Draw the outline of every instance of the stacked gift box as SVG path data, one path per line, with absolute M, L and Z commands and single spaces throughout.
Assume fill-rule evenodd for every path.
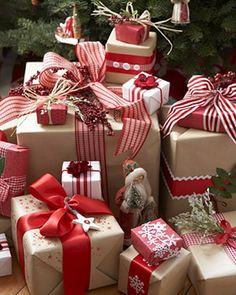
M 187 96 L 170 106 L 162 106 L 168 102 L 170 83 L 154 75 L 156 53 L 157 33 L 150 31 L 150 25 L 124 21 L 115 25 L 104 48 L 100 42 L 84 42 L 76 45 L 75 51 L 81 67 L 54 53 L 45 54 L 43 62 L 27 63 L 22 91 L 6 98 L 0 102 L 1 128 L 5 133 L 0 132 L 0 232 L 9 232 L 11 214 L 11 230 L 20 266 L 32 295 L 57 294 L 85 294 L 86 290 L 93 289 L 118 283 L 118 290 L 126 294 L 145 294 L 176 295 L 183 287 L 187 274 L 199 295 L 222 294 L 220 287 L 223 281 L 225 295 L 234 295 L 236 250 L 236 205 L 235 196 L 231 199 L 207 199 L 209 187 L 216 183 L 221 195 L 235 194 L 235 172 L 227 179 L 227 171 L 232 171 L 236 151 L 235 110 L 235 74 L 231 72 L 224 76 L 218 76 L 211 79 L 196 75 L 189 80 Z M 209 204 L 213 200 L 215 206 L 210 215 L 211 220 L 215 219 L 218 232 L 207 236 L 194 230 L 186 232 L 180 225 L 175 227 L 176 232 L 169 226 L 169 218 L 184 212 L 190 212 L 189 196 L 199 195 Z M 0 276 L 11 274 L 11 260 L 6 237 L 0 234 Z M 223 182 L 217 182 L 213 177 L 220 166 Z M 159 119 L 162 126 L 163 136 L 161 140 Z M 21 106 L 11 109 L 14 103 Z M 128 248 L 122 253 L 124 243 Z M 159 193 L 159 171 L 161 176 Z

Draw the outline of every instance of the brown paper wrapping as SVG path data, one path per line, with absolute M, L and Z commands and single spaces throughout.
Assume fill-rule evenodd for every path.
M 179 256 L 175 258 L 170 259 L 162 263 L 156 270 L 152 272 L 149 289 L 148 295 L 176 295 L 183 288 L 186 277 L 189 264 L 190 260 L 190 254 L 186 249 L 182 249 Z M 118 290 L 126 294 L 127 294 L 127 287 L 129 270 L 130 264 L 134 257 L 138 256 L 138 252 L 131 246 L 120 255 L 120 266 L 119 273 Z
M 12 245 L 12 241 L 11 226 L 11 222 L 10 218 L 0 215 L 0 233 L 4 233 L 6 234 L 9 245 Z
M 230 172 L 236 162 L 236 146 L 226 134 L 210 132 L 194 129 L 189 129 L 177 126 L 175 126 L 169 136 L 162 139 L 162 150 L 172 172 L 175 177 L 185 177 L 196 176 L 215 175 L 217 166 Z M 167 218 L 174 216 L 182 212 L 189 210 L 189 207 L 187 199 L 172 199 L 168 190 L 163 181 L 161 179 L 160 190 L 160 206 L 164 216 Z M 219 199 L 227 202 L 227 206 L 223 207 L 221 203 L 218 204 L 219 210 L 222 211 L 236 210 L 236 200 L 235 196 L 231 199 Z M 159 118 L 162 125 L 168 113 L 169 106 L 163 106 Z
M 50 173 L 60 181 L 62 162 L 76 159 L 76 152 L 74 128 L 74 117 L 69 109 L 66 124 L 61 126 L 43 126 L 36 123 L 36 114 L 31 114 L 20 119 L 17 128 L 17 137 L 18 143 L 30 149 L 29 171 L 28 178 L 28 184 L 30 184 L 45 173 Z M 152 117 L 152 126 L 145 142 L 141 150 L 135 158 L 139 165 L 147 171 L 149 180 L 152 188 L 152 194 L 157 202 L 158 198 L 159 184 L 160 146 L 160 131 L 156 113 Z M 117 122 L 110 116 L 110 122 L 114 131 L 114 136 L 105 136 L 107 173 L 111 209 L 115 211 L 114 197 L 117 191 L 124 186 L 124 178 L 122 172 L 122 162 L 130 155 L 129 151 L 118 156 L 113 156 L 123 126 L 123 122 Z M 32 75 L 41 70 L 42 63 L 38 62 L 34 63 L 26 63 L 25 81 L 27 81 Z
M 197 245 L 191 246 L 187 249 L 191 252 L 191 261 L 188 274 L 196 290 L 198 295 L 236 295 L 236 266 L 228 256 L 221 245 L 211 244 L 203 244 L 201 245 Z M 232 226 L 236 226 L 236 211 L 230 211 L 232 212 L 223 213 L 226 220 L 230 222 Z
M 23 238 L 25 265 L 26 282 L 30 292 L 33 295 L 43 295 L 48 294 L 59 295 L 63 295 L 62 256 L 62 246 L 59 239 L 55 238 L 45 238 L 40 235 L 39 229 L 27 231 Z M 90 284 L 89 289 L 93 289 L 109 285 L 116 283 L 118 275 L 118 271 L 119 255 L 122 250 L 123 242 L 123 232 L 113 216 L 108 216 L 102 215 L 96 217 L 95 222 L 100 226 L 100 231 L 89 230 L 88 234 L 91 242 L 91 263 Z M 19 197 L 12 199 L 12 233 L 15 246 L 17 250 L 16 229 L 16 224 L 18 219 L 22 216 L 29 213 L 48 210 L 46 205 L 29 195 Z
M 142 43 L 138 45 L 126 43 L 118 40 L 116 40 L 115 30 L 114 28 L 110 35 L 106 44 L 106 52 L 130 55 L 139 56 L 151 56 L 156 47 L 157 39 L 157 34 L 154 32 L 150 32 L 149 37 L 149 38 Z M 121 84 L 126 82 L 133 77 L 135 75 L 120 73 L 106 72 L 106 81 L 109 82 L 115 83 L 119 83 Z

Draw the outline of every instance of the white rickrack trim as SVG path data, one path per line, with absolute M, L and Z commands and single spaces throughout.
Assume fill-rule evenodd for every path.
M 191 180 L 210 179 L 213 177 L 210 175 L 205 175 L 195 176 L 179 177 L 175 177 L 172 172 L 168 163 L 165 157 L 163 152 L 161 153 L 163 158 L 165 162 L 172 179 L 175 181 L 184 181 L 182 180 L 186 181 Z

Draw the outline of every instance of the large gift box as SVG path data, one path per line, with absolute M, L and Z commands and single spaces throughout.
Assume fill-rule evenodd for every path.
M 76 137 L 77 137 L 86 142 L 94 134 L 81 130 L 75 132 L 75 121 L 74 112 L 69 109 L 66 124 L 61 126 L 42 126 L 36 123 L 36 114 L 31 114 L 20 119 L 17 129 L 17 137 L 18 143 L 30 148 L 31 156 L 29 166 L 29 172 L 28 183 L 31 183 L 43 174 L 48 172 L 52 174 L 60 181 L 61 175 L 61 163 L 65 160 L 73 160 L 77 159 L 76 147 L 78 144 Z M 124 178 L 122 174 L 122 164 L 125 159 L 130 156 L 130 151 L 124 152 L 118 156 L 114 156 L 118 141 L 122 133 L 123 123 L 115 120 L 112 116 L 108 115 L 111 124 L 114 132 L 114 136 L 107 136 L 105 133 L 101 143 L 104 147 L 105 151 L 99 151 L 103 160 L 101 163 L 103 190 L 104 188 L 104 181 L 107 175 L 108 192 L 110 199 L 110 204 L 113 210 L 115 208 L 114 197 L 116 193 L 124 184 Z M 160 139 L 160 131 L 156 113 L 151 116 L 151 127 L 144 143 L 141 149 L 135 158 L 139 165 L 147 171 L 150 184 L 152 188 L 152 193 L 156 200 L 158 195 L 159 183 Z M 42 63 L 27 63 L 26 67 L 25 82 L 42 67 Z M 81 160 L 101 160 L 88 152 L 88 147 L 86 152 L 87 158 Z M 93 146 L 99 144 L 95 137 L 93 141 Z
M 201 195 L 205 192 L 208 187 L 212 185 L 211 177 L 216 174 L 216 168 L 220 167 L 230 172 L 236 163 L 235 158 L 236 150 L 236 146 L 231 140 L 227 134 L 221 133 L 210 132 L 194 129 L 175 126 L 169 135 L 163 138 L 162 143 L 161 168 L 161 178 L 160 207 L 165 217 L 170 217 L 189 210 L 187 198 L 195 193 Z M 232 199 L 226 199 L 218 198 L 218 204 L 219 210 L 223 211 L 236 210 L 236 200 L 234 196 Z M 169 107 L 165 105 L 160 113 L 160 120 L 162 124 L 165 121 Z M 224 205 L 226 201 L 227 206 Z
M 11 254 L 9 248 L 9 247 L 6 236 L 4 233 L 0 233 L 0 277 L 4 276 L 9 275 L 12 273 L 12 267 Z
M 29 152 L 28 148 L 6 142 L 0 141 L 0 213 L 5 216 L 10 216 L 11 212 L 11 198 L 17 196 L 24 194 L 27 173 Z
M 133 101 L 137 98 L 141 98 L 145 101 L 145 106 L 149 114 L 152 114 L 158 110 L 163 104 L 167 103 L 169 97 L 169 93 L 170 83 L 164 80 L 146 73 L 142 72 L 122 85 L 122 89 L 123 97 L 129 101 Z
M 149 264 L 154 265 L 158 265 L 161 261 L 166 260 L 179 255 L 183 242 L 181 238 L 163 219 L 159 218 L 160 219 L 153 220 L 131 230 L 131 235 L 132 243 L 134 247 L 145 259 Z
M 135 75 L 143 71 L 153 75 L 156 58 L 156 47 L 157 37 L 155 32 L 150 32 L 148 39 L 139 45 L 125 43 L 120 41 L 116 39 L 115 30 L 114 28 L 106 44 L 106 81 L 113 83 L 123 83 L 131 79 Z
M 85 197 L 77 195 L 66 203 L 66 210 L 64 204 L 66 197 L 65 192 L 59 183 L 51 175 L 46 174 L 33 184 L 30 188 L 31 193 L 39 199 L 35 199 L 31 194 L 12 199 L 12 228 L 13 238 L 22 270 L 24 272 L 27 285 L 31 294 L 36 295 L 54 294 L 55 295 L 70 294 L 85 294 L 85 289 L 92 289 L 116 283 L 118 276 L 118 271 L 119 255 L 122 250 L 123 242 L 123 232 L 114 217 L 109 213 L 110 209 L 103 209 L 103 207 L 108 208 L 103 201 L 95 200 Z M 94 223 L 99 227 L 99 231 L 90 229 L 86 234 L 82 229 L 81 225 L 77 224 L 71 227 L 73 218 L 68 207 L 72 201 L 73 209 L 79 207 L 78 211 L 85 216 L 85 212 L 90 212 L 90 216 L 95 218 Z M 86 226 L 93 221 L 87 219 L 81 223 Z M 96 213 L 109 210 L 105 215 Z M 56 221 L 58 214 L 60 215 L 58 225 Z M 52 227 L 56 222 L 56 227 L 53 231 Z M 64 220 L 61 212 L 64 211 Z M 77 291 L 81 289 L 81 293 Z
M 187 248 L 191 253 L 191 260 L 188 275 L 193 284 L 198 295 L 235 295 L 236 270 L 236 249 L 227 244 L 221 245 L 215 243 L 214 240 L 206 236 L 204 239 L 203 234 L 185 233 L 181 234 L 187 247 Z M 215 215 L 218 221 L 225 219 L 230 223 L 232 227 L 236 226 L 236 212 L 234 211 Z
M 64 161 L 62 167 L 62 174 L 61 179 L 62 185 L 66 192 L 69 197 L 71 197 L 75 194 L 81 194 L 95 199 L 99 199 L 103 200 L 102 196 L 101 183 L 101 169 L 99 161 Z
M 135 250 L 133 246 L 131 246 L 120 255 L 120 265 L 118 287 L 119 291 L 123 293 L 133 295 L 131 294 L 156 295 L 176 295 L 183 288 L 186 277 L 189 264 L 190 260 L 190 254 L 186 249 L 182 249 L 178 257 L 173 258 L 168 260 L 161 263 L 157 266 L 152 266 L 148 265 L 139 253 Z

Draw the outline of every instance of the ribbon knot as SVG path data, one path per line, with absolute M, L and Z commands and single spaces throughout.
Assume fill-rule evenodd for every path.
M 82 173 L 85 173 L 92 170 L 90 170 L 92 166 L 91 165 L 90 166 L 88 161 L 70 161 L 69 166 L 68 165 L 67 170 L 68 174 L 72 174 L 75 177 L 80 177 L 78 176 Z
M 232 247 L 236 249 L 236 227 L 232 227 L 230 223 L 226 220 L 222 220 L 220 223 L 220 225 L 223 231 L 223 233 L 221 233 L 217 234 L 214 238 L 214 240 L 216 243 L 217 244 L 227 244 Z

